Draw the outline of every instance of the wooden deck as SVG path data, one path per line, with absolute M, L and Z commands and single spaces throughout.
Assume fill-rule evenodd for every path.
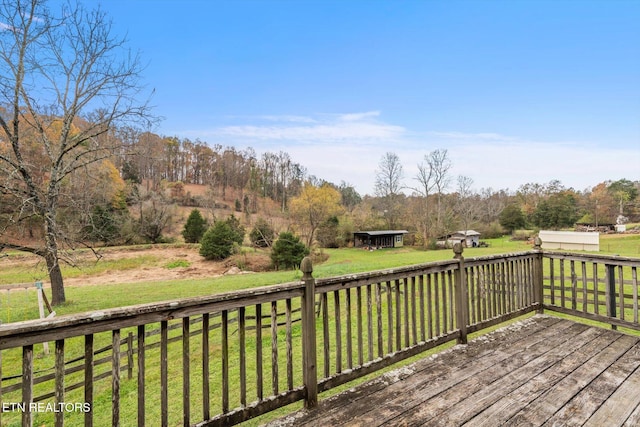
M 310 411 L 302 410 L 271 423 L 270 426 L 424 426 L 595 426 L 640 426 L 640 339 L 611 330 L 592 327 L 555 317 L 535 316 L 471 341 L 467 346 L 458 346 L 389 373 L 348 391 L 320 402 L 318 408 Z

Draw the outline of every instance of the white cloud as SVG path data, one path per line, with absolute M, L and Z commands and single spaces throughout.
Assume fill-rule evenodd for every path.
M 15 29 L 14 27 L 4 23 L 0 22 L 0 31 L 14 31 Z
M 263 116 L 258 116 L 258 118 L 268 121 L 279 122 L 307 123 L 314 123 L 317 121 L 310 117 L 303 116 L 289 115 L 265 115 Z
M 339 119 L 343 121 L 359 121 L 365 119 L 374 117 L 378 117 L 380 115 L 380 111 L 369 111 L 371 112 L 357 113 L 343 114 L 339 116 Z
M 467 133 L 461 132 L 451 131 L 449 132 L 428 132 L 428 135 L 438 138 L 450 139 L 462 141 L 512 141 L 516 138 L 506 136 L 496 133 Z
M 296 120 L 280 119 L 281 124 L 273 125 L 257 125 L 253 124 L 229 126 L 224 126 L 200 133 L 211 137 L 222 138 L 230 138 L 242 140 L 271 141 L 288 141 L 302 143 L 358 142 L 369 141 L 394 140 L 402 137 L 405 132 L 403 127 L 364 119 L 378 115 L 373 113 L 356 113 L 358 114 L 333 115 L 325 115 L 317 119 L 305 117 L 303 121 L 301 116 L 259 116 L 263 118 L 268 117 L 276 121 L 276 118 L 296 118 Z

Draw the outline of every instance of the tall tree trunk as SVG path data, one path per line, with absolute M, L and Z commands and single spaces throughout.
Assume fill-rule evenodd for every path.
M 45 257 L 51 285 L 52 293 L 52 305 L 60 305 L 66 301 L 63 279 L 58 259 L 56 254 L 49 252 L 45 256 Z
M 45 215 L 45 250 L 44 255 L 50 280 L 52 292 L 52 305 L 60 305 L 66 301 L 64 287 L 63 279 L 60 267 L 58 253 L 57 226 L 52 214 Z M 55 212 L 54 208 L 50 206 L 50 212 Z M 50 196 L 51 201 L 55 200 L 55 197 Z

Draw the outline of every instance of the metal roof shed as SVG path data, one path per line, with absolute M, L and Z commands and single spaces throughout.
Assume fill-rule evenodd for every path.
M 390 248 L 403 246 L 403 236 L 409 232 L 405 230 L 377 230 L 375 231 L 362 231 L 354 233 L 354 247 L 365 247 L 369 249 Z

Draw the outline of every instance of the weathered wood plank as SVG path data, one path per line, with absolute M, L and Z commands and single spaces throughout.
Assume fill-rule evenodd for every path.
M 473 424 L 479 426 L 494 426 L 498 423 L 517 425 L 541 425 L 585 386 L 629 349 L 629 345 L 616 334 L 603 334 L 565 357 L 538 375 L 532 377 L 519 387 L 511 392 L 500 391 L 502 397 L 493 405 L 487 408 L 473 420 Z
M 582 426 L 585 422 L 602 404 L 640 364 L 640 347 L 636 344 L 587 386 L 574 396 L 572 400 L 565 405 L 543 424 L 545 427 L 562 426 L 566 427 L 577 426 Z
M 640 388 L 640 369 L 633 372 L 603 404 L 584 425 L 586 427 L 615 426 L 622 426 L 629 417 L 640 404 L 640 393 L 637 392 Z
M 331 425 L 367 423 L 375 425 L 386 418 L 378 418 L 379 413 L 368 413 L 378 409 L 385 411 L 391 407 L 399 405 L 408 400 L 407 393 L 417 396 L 429 394 L 435 395 L 441 390 L 443 383 L 450 381 L 454 383 L 462 381 L 463 377 L 469 377 L 496 364 L 496 359 L 505 360 L 520 352 L 525 352 L 544 341 L 545 337 L 535 337 L 535 332 L 548 327 L 551 334 L 562 336 L 573 323 L 552 318 L 539 318 L 534 321 L 528 319 L 526 328 L 507 329 L 494 333 L 498 335 L 503 334 L 509 337 L 514 344 L 521 343 L 520 347 L 515 345 L 505 349 L 501 347 L 501 343 L 498 339 L 481 342 L 473 341 L 453 360 L 445 353 L 436 357 L 423 359 L 407 368 L 371 381 L 364 390 L 359 388 L 341 397 L 320 402 L 318 410 L 296 415 L 296 425 Z M 470 367 L 472 361 L 481 362 L 481 366 Z M 419 374 L 420 378 L 409 379 L 409 374 Z M 586 326 L 573 326 L 580 330 L 585 330 Z M 451 380 L 451 376 L 459 376 L 459 378 Z M 346 406 L 354 402 L 356 406 Z
M 549 366 L 559 362 L 565 357 L 581 347 L 585 339 L 590 340 L 599 335 L 592 329 L 584 329 L 579 333 L 580 328 L 571 326 L 564 335 L 545 335 L 545 340 L 533 348 L 522 344 L 522 350 L 507 359 L 492 359 L 493 363 L 474 375 L 465 377 L 435 395 L 416 404 L 400 415 L 396 420 L 401 419 L 407 426 L 421 426 L 436 419 L 446 425 L 461 425 L 482 411 L 486 406 L 501 400 L 504 395 L 527 383 L 531 378 L 537 376 Z M 501 425 L 492 420 L 492 426 Z

